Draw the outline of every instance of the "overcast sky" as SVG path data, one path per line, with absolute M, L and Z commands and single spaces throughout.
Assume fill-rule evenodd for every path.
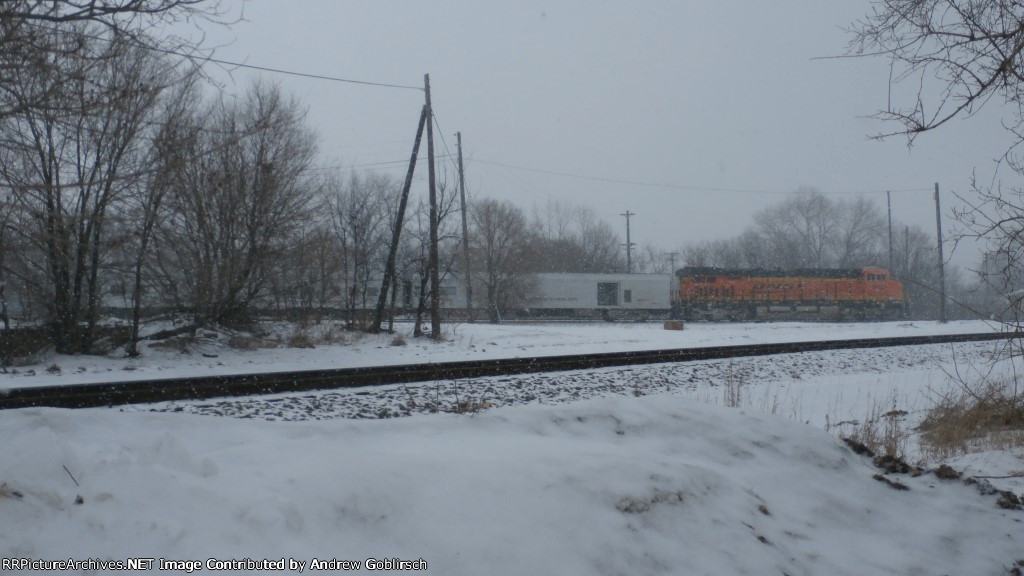
M 894 219 L 934 231 L 933 184 L 939 182 L 946 215 L 954 200 L 950 192 L 967 192 L 972 171 L 987 175 L 1008 142 L 994 113 L 984 114 L 924 136 L 909 150 L 903 137 L 880 142 L 867 137 L 889 127 L 867 117 L 887 104 L 889 69 L 885 59 L 824 59 L 844 53 L 850 36 L 842 29 L 871 10 L 868 0 L 688 1 L 517 0 L 513 2 L 338 0 L 226 0 L 228 6 L 244 6 L 245 20 L 225 29 L 205 27 L 217 58 L 334 77 L 421 87 L 424 73 L 430 74 L 434 112 L 448 150 L 455 153 L 455 131 L 462 131 L 469 194 L 513 200 L 529 212 L 555 202 L 589 204 L 625 235 L 624 211 L 632 211 L 632 241 L 671 250 L 696 241 L 729 238 L 750 225 L 752 214 L 804 185 L 846 199 L 865 192 L 884 209 L 886 190 L 893 190 Z M 421 90 L 367 86 L 263 73 L 306 103 L 327 164 L 403 175 L 423 100 Z M 243 90 L 257 72 L 236 69 L 230 77 L 218 71 L 230 90 Z M 425 190 L 426 171 L 418 168 L 417 190 Z M 439 154 L 447 151 L 438 137 Z

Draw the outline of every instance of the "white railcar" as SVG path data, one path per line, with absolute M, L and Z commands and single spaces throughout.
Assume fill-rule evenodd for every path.
M 651 317 L 667 316 L 671 308 L 672 276 L 667 274 L 618 274 L 542 273 L 535 275 L 535 284 L 527 300 L 525 314 L 535 316 L 602 317 L 606 319 L 631 318 L 641 319 Z
M 528 286 L 525 297 L 515 308 L 500 311 L 503 319 L 594 319 L 617 320 L 667 318 L 672 307 L 673 277 L 667 274 L 651 274 L 537 273 L 529 276 L 524 283 Z M 466 299 L 464 282 L 456 275 L 447 275 L 441 282 L 441 308 L 446 317 L 460 317 L 465 314 Z M 418 300 L 418 287 L 409 281 L 400 283 L 399 306 L 406 310 L 414 308 Z M 486 291 L 483 286 L 474 283 L 473 309 L 477 317 L 486 313 Z M 379 285 L 378 281 L 367 284 L 365 309 L 375 306 Z M 363 309 L 364 305 L 357 305 L 357 309 Z

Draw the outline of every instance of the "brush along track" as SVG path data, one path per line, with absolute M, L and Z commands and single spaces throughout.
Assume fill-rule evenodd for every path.
M 589 369 L 642 364 L 669 363 L 797 353 L 803 352 L 985 341 L 1024 337 L 1022 333 L 985 333 L 974 334 L 881 338 L 728 346 L 535 357 L 525 358 L 300 371 L 70 385 L 17 388 L 0 390 L 0 409 L 47 406 L 54 407 L 77 408 L 270 394 L 444 380 Z

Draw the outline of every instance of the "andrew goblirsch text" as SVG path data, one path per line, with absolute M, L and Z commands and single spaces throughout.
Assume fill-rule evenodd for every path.
M 371 557 L 364 560 L 313 559 L 306 561 L 289 558 L 252 560 L 248 558 L 224 560 L 213 558 L 203 560 L 176 560 L 161 558 L 130 558 L 123 560 L 76 559 L 50 560 L 0 557 L 0 571 L 103 571 L 156 570 L 191 573 L 204 569 L 212 571 L 293 571 L 301 573 L 305 571 L 414 571 L 427 570 L 427 562 L 421 558 L 414 560 L 403 560 L 396 558 L 379 559 Z

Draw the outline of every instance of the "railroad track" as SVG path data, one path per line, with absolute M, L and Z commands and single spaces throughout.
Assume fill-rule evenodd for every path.
M 729 346 L 569 355 L 321 370 L 315 370 L 103 383 L 17 388 L 0 390 L 0 410 L 41 406 L 71 408 L 97 407 L 179 400 L 188 400 L 375 386 L 403 383 L 461 379 L 529 373 L 553 372 L 630 365 L 680 362 L 846 349 L 871 348 L 1001 340 L 1024 337 L 1024 333 L 1014 332 L 841 340 Z

